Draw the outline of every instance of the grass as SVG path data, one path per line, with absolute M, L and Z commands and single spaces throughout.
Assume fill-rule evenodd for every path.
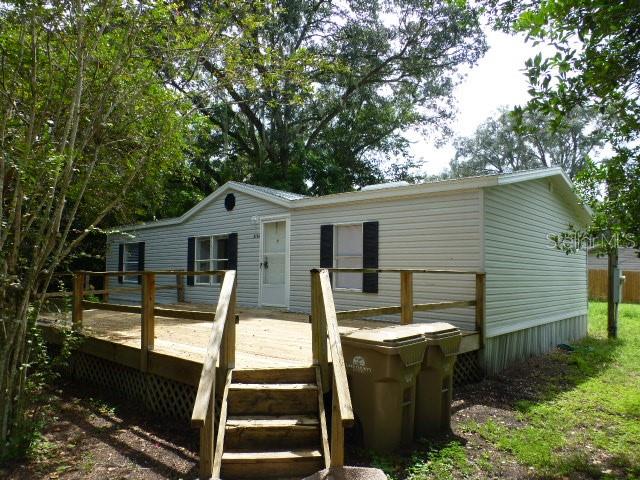
M 510 453 L 522 464 L 533 467 L 538 474 L 551 477 L 560 477 L 577 472 L 596 478 L 640 478 L 640 305 L 622 305 L 621 310 L 618 341 L 606 340 L 606 303 L 594 302 L 590 304 L 590 336 L 576 345 L 573 353 L 565 356 L 566 368 L 554 378 L 550 378 L 538 401 L 521 401 L 516 403 L 517 416 L 526 426 L 514 429 L 488 421 L 482 424 L 468 425 L 469 430 L 477 432 L 486 440 L 500 449 Z
M 409 480 L 424 480 L 428 479 L 449 480 L 454 480 L 471 471 L 471 465 L 467 458 L 464 447 L 458 441 L 452 441 L 438 447 L 428 447 L 424 450 L 416 450 L 408 461 L 397 454 L 389 454 L 381 455 L 370 452 L 372 459 L 371 465 L 385 472 L 390 480 L 395 480 L 401 478 Z

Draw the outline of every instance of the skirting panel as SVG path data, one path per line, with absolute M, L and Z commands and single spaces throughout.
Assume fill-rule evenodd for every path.
M 456 362 L 454 367 L 453 378 L 454 387 L 457 387 L 478 382 L 483 379 L 483 374 L 479 359 L 478 350 L 474 351 L 470 351 L 457 356 Z
M 588 319 L 587 315 L 580 315 L 562 320 L 494 337 L 486 338 L 485 347 L 481 355 L 481 364 L 487 374 L 496 373 L 507 368 L 516 362 L 534 356 L 540 355 L 549 352 L 559 344 L 574 342 L 586 336 Z
M 171 380 L 152 374 L 146 373 L 80 352 L 74 352 L 70 366 L 71 375 L 76 379 L 84 382 L 88 382 L 109 392 L 116 392 L 120 394 L 128 401 L 135 402 L 150 411 L 164 417 L 171 417 L 186 421 L 190 420 L 197 390 L 193 386 Z

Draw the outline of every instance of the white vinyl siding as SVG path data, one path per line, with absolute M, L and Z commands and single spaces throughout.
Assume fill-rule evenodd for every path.
M 288 209 L 240 191 L 234 191 L 237 206 L 231 211 L 227 211 L 224 206 L 224 195 L 200 210 L 183 223 L 172 225 L 161 225 L 127 232 L 135 236 L 135 241 L 146 241 L 146 270 L 187 270 L 187 245 L 189 237 L 216 236 L 227 236 L 232 233 L 238 233 L 238 303 L 243 306 L 258 307 L 259 251 L 259 217 L 287 213 Z M 219 282 L 205 285 L 185 286 L 185 300 L 195 304 L 200 303 L 213 304 L 217 302 L 220 286 Z M 128 236 L 109 235 L 108 242 L 107 269 L 117 270 L 118 256 L 118 244 L 128 240 Z M 120 292 L 113 292 L 110 296 L 110 302 L 139 303 L 139 294 L 126 295 Z M 157 289 L 158 303 L 176 303 L 176 291 L 173 289 Z M 175 285 L 175 276 L 169 275 L 157 276 L 157 284 Z
M 586 256 L 584 252 L 569 255 L 554 248 L 548 239 L 548 235 L 566 231 L 569 225 L 580 226 L 570 204 L 555 192 L 548 179 L 537 180 L 489 188 L 485 190 L 485 268 L 487 276 L 486 285 L 486 310 L 487 336 L 491 337 L 543 324 L 584 315 L 587 311 Z
M 361 223 L 358 224 L 344 225 L 336 225 L 334 228 L 334 260 L 333 265 L 337 268 L 362 268 L 363 264 L 363 227 Z M 335 273 L 334 289 L 362 291 L 362 273 L 357 273 L 346 272 L 342 273 Z
M 413 268 L 436 269 L 440 268 L 481 270 L 481 202 L 479 189 L 451 192 L 433 193 L 407 198 L 384 198 L 362 202 L 292 210 L 291 227 L 291 310 L 308 312 L 310 303 L 310 268 L 318 268 L 320 261 L 320 226 L 326 224 L 338 225 L 379 221 L 379 268 Z M 467 300 L 475 298 L 475 281 L 474 276 L 414 274 L 414 299 L 416 303 L 449 300 Z M 379 289 L 377 294 L 340 290 L 334 291 L 336 309 L 343 310 L 394 305 L 399 305 L 400 278 L 398 273 L 381 273 L 379 277 Z M 474 308 L 463 308 L 416 314 L 416 320 L 449 321 L 467 330 L 474 330 Z M 384 318 L 393 321 L 400 321 L 396 316 Z
M 619 267 L 622 272 L 627 271 L 640 271 L 640 258 L 638 255 L 638 249 L 628 248 L 620 248 L 618 253 Z M 608 259 L 607 255 L 599 257 L 594 254 L 590 254 L 588 257 L 588 266 L 589 270 L 608 270 Z

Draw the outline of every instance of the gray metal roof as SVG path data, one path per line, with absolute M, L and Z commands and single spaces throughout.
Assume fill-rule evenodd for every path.
M 241 183 L 242 186 L 247 189 L 253 190 L 260 193 L 273 196 L 281 199 L 288 200 L 298 200 L 306 197 L 305 195 L 297 194 L 296 193 L 279 190 L 267 187 L 259 186 L 245 183 Z M 237 182 L 230 182 L 233 183 L 239 183 Z

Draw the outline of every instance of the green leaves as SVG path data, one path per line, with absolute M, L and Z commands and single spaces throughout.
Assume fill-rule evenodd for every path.
M 487 50 L 478 20 L 480 10 L 464 1 L 440 1 L 424 4 L 410 0 L 396 0 L 382 4 L 373 0 L 362 0 L 340 4 L 326 2 L 282 0 L 249 8 L 241 2 L 228 7 L 241 14 L 232 16 L 225 30 L 239 33 L 218 48 L 202 48 L 203 55 L 184 63 L 189 68 L 167 71 L 166 80 L 171 85 L 176 85 L 214 125 L 209 139 L 201 139 L 200 144 L 206 146 L 214 176 L 221 179 L 232 170 L 242 175 L 233 179 L 280 187 L 299 192 L 328 193 L 347 190 L 384 178 L 383 157 L 393 155 L 401 163 L 410 163 L 408 144 L 400 132 L 412 128 L 444 132 L 453 114 L 451 106 L 453 88 L 459 79 L 458 66 L 474 63 Z M 216 25 L 217 11 L 196 17 L 201 25 Z M 196 4 L 184 15 L 195 17 L 200 11 L 200 4 Z M 245 18 L 249 11 L 264 17 L 247 22 Z M 392 23 L 382 17 L 398 19 Z

